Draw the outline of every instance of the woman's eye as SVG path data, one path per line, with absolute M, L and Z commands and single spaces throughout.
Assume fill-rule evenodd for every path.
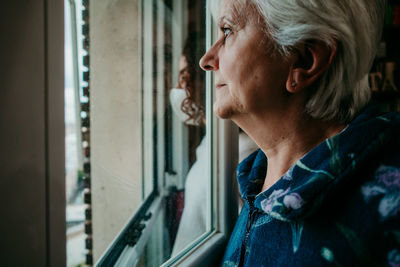
M 231 29 L 226 27 L 223 27 L 222 30 L 223 33 L 225 38 L 229 36 L 228 35 L 231 33 Z

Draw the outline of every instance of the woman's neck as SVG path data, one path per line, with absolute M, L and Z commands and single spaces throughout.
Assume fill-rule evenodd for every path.
M 303 156 L 313 148 L 328 138 L 338 133 L 344 129 L 345 125 L 330 121 L 325 121 L 313 119 L 305 115 L 298 115 L 301 113 L 293 113 L 291 114 L 282 114 L 274 119 L 272 116 L 259 118 L 255 117 L 242 121 L 239 120 L 235 121 L 257 144 L 268 158 L 268 167 L 262 191 L 265 191 L 278 181 L 289 168 L 294 164 Z

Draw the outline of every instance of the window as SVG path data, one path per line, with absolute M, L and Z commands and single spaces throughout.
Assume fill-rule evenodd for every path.
M 212 114 L 213 93 L 211 89 L 212 77 L 200 69 L 198 61 L 212 41 L 213 34 L 211 17 L 206 8 L 206 0 L 145 0 L 113 1 L 104 1 L 83 1 L 84 7 L 81 12 L 84 16 L 82 28 L 88 38 L 77 41 L 85 44 L 88 54 L 79 55 L 90 63 L 88 69 L 82 68 L 89 82 L 84 87 L 89 96 L 86 103 L 87 110 L 85 119 L 90 127 L 84 128 L 89 132 L 90 168 L 87 175 L 90 179 L 89 197 L 90 215 L 85 222 L 91 226 L 86 242 L 87 255 L 90 263 L 91 259 L 99 266 L 170 266 L 183 263 L 205 262 L 216 263 L 221 255 L 221 249 L 233 225 L 237 212 L 234 205 L 228 206 L 237 196 L 232 179 L 237 160 L 237 129 L 230 123 L 216 120 Z
M 87 88 L 87 82 L 83 81 L 83 71 L 87 71 L 87 67 L 83 66 L 82 60 L 87 54 L 82 48 L 82 35 L 79 30 L 82 26 L 81 17 L 75 16 L 82 13 L 82 5 L 76 5 L 74 1 L 70 1 L 64 0 L 65 24 L 64 22 L 65 38 L 65 88 L 64 92 L 65 98 L 65 147 L 66 199 L 67 205 L 66 209 L 67 241 L 67 266 L 76 266 L 85 262 L 85 220 L 84 185 L 87 180 L 84 171 L 84 166 L 87 161 L 87 155 L 83 153 L 87 150 L 88 132 L 86 127 L 81 127 L 87 119 L 87 113 L 88 99 L 83 92 L 83 88 Z

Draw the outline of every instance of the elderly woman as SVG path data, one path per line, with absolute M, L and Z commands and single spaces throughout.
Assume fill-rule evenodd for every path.
M 224 266 L 398 266 L 400 262 L 400 141 L 400 116 L 396 113 L 382 114 L 368 105 L 370 94 L 367 76 L 380 39 L 384 9 L 384 0 L 224 0 L 220 6 L 218 19 L 219 35 L 217 40 L 200 61 L 201 68 L 214 73 L 216 99 L 213 110 L 220 118 L 234 120 L 261 148 L 242 161 L 238 168 L 237 176 L 242 196 L 245 202 L 227 247 L 223 261 Z

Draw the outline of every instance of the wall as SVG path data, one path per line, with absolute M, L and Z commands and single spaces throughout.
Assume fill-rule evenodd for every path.
M 142 196 L 141 171 L 141 108 L 140 79 L 141 75 L 140 46 L 140 5 L 138 0 L 107 0 L 103 1 L 91 1 L 90 8 L 90 63 L 91 113 L 91 162 L 93 245 L 93 253 L 95 263 L 140 205 Z
M 0 12 L 0 57 L 2 61 L 0 68 L 0 148 L 0 200 L 1 206 L 0 235 L 2 241 L 0 247 L 0 266 L 65 266 L 65 233 L 64 128 L 63 103 L 64 99 L 63 60 L 63 1 L 27 0 L 22 1 L 4 0 Z

